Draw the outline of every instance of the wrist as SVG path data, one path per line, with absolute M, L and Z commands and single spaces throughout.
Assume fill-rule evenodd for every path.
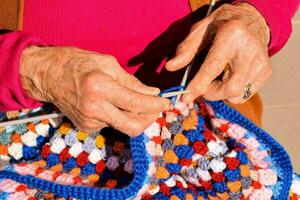
M 51 74 L 50 69 L 50 65 L 48 57 L 51 57 L 51 47 L 46 47 L 30 46 L 25 49 L 22 54 L 20 62 L 20 66 L 19 71 L 21 83 L 26 93 L 32 98 L 41 101 L 51 102 L 51 96 L 48 91 L 48 87 L 51 82 L 49 74 Z

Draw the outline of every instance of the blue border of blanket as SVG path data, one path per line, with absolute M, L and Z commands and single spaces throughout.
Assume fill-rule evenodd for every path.
M 131 139 L 131 149 L 135 167 L 135 174 L 133 180 L 127 187 L 119 189 L 97 189 L 88 187 L 63 185 L 43 180 L 30 176 L 22 176 L 10 171 L 0 171 L 0 178 L 6 178 L 14 180 L 21 183 L 27 184 L 28 186 L 55 193 L 65 197 L 71 197 L 79 199 L 105 199 L 109 200 L 116 199 L 124 199 L 136 195 L 139 190 L 142 186 L 147 175 L 147 171 L 149 163 L 146 157 L 146 151 L 144 143 L 144 133 L 139 136 Z M 229 107 L 223 101 L 217 101 L 215 102 L 207 102 L 214 110 L 217 113 L 224 118 L 230 121 L 238 124 L 254 133 L 260 142 L 268 146 L 272 152 L 271 156 L 273 160 L 281 169 L 282 176 L 280 181 L 284 183 L 280 189 L 279 194 L 274 200 L 283 200 L 288 198 L 290 187 L 292 182 L 293 168 L 289 156 L 282 146 L 277 142 L 267 133 L 255 125 L 249 120 L 243 116 L 237 111 Z

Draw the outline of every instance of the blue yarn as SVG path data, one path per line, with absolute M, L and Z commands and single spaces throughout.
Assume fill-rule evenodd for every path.
M 169 163 L 171 164 L 166 164 L 166 166 L 167 170 L 171 173 L 176 173 L 180 172 L 180 171 L 182 167 L 178 164 L 174 163 Z
M 187 145 L 180 145 L 176 147 L 175 150 L 175 154 L 176 154 L 178 158 L 183 159 L 181 158 L 192 159 L 190 158 L 194 155 L 194 151 L 193 148 Z
M 169 197 L 168 197 L 162 193 L 160 192 L 159 192 L 153 196 L 153 199 L 156 200 L 169 200 Z
M 63 166 L 66 171 L 70 171 L 74 168 L 78 166 L 75 158 L 71 158 L 67 159 Z
M 169 128 L 169 131 L 171 134 L 182 133 L 183 129 L 183 127 L 181 123 L 182 122 L 176 121 L 172 122 L 171 123 L 171 124 Z
M 227 139 L 226 144 L 229 149 L 233 149 L 234 148 L 236 144 L 236 140 L 233 138 L 228 138 L 228 141 Z
M 239 142 L 237 142 L 236 141 L 235 146 L 238 146 L 242 148 L 243 149 L 247 148 L 246 147 L 245 145 Z
M 190 142 L 201 141 L 205 140 L 204 139 L 204 135 L 203 137 L 202 133 L 198 130 L 191 129 L 193 130 L 189 130 L 186 134 L 187 139 L 188 138 Z
M 246 153 L 242 151 L 238 151 L 237 154 L 236 158 L 240 161 L 240 163 L 244 165 L 247 164 L 248 164 L 248 158 Z
M 0 121 L 2 121 L 5 117 L 5 115 L 6 117 L 5 112 L 0 112 Z
M 231 181 L 235 181 L 239 179 L 240 177 L 240 169 L 238 168 L 233 170 L 226 169 L 224 172 L 224 174 L 227 179 L 227 180 Z
M 205 199 L 209 198 L 208 197 L 205 189 L 198 189 L 197 191 L 198 195 L 204 198 Z
M 185 89 L 185 86 L 174 86 L 176 87 L 172 87 L 162 91 L 163 92 L 160 92 L 159 96 L 161 96 L 166 93 L 177 91 L 181 91 Z M 170 98 L 173 103 L 175 103 L 176 99 L 176 96 Z
M 26 145 L 23 145 L 22 149 L 23 153 L 23 158 L 26 160 L 34 158 L 37 153 L 36 147 L 30 147 Z
M 38 136 L 36 140 L 37 146 L 40 150 L 41 149 L 43 145 L 47 142 L 46 138 L 42 136 Z
M 50 126 L 48 130 L 49 136 L 47 137 L 52 137 L 56 130 L 53 126 Z
M 89 164 L 84 165 L 81 170 L 81 173 L 84 175 L 90 175 L 96 173 L 95 166 L 95 165 L 91 163 L 87 163 Z
M 205 121 L 204 120 L 203 116 L 202 115 L 198 115 L 198 129 L 202 129 L 203 131 L 203 126 Z
M 59 156 L 57 154 L 51 153 L 47 158 L 46 163 L 47 161 L 47 166 L 50 167 L 54 166 L 60 162 L 59 160 Z
M 5 192 L 0 192 L 0 200 L 4 200 L 8 199 L 9 195 L 9 193 Z
M 206 193 L 210 195 L 215 197 L 216 195 L 217 197 L 215 190 L 206 190 Z
M 213 184 L 213 185 L 216 191 L 222 193 L 223 193 L 228 190 L 227 186 L 225 182 L 216 182 L 214 183 Z
M 147 166 L 150 164 L 147 156 L 147 152 L 145 148 L 144 138 L 143 134 L 135 138 L 130 138 L 135 168 L 135 174 L 133 179 L 128 187 L 115 189 L 99 189 L 86 187 L 67 185 L 62 185 L 52 182 L 45 181 L 31 176 L 21 176 L 13 172 L 7 171 L 0 171 L 0 178 L 8 178 L 26 184 L 30 187 L 37 188 L 58 194 L 63 197 L 72 197 L 80 199 L 105 199 L 109 200 L 114 199 L 126 199 L 127 197 L 134 196 L 142 186 L 147 175 Z M 221 116 L 225 119 L 238 124 L 248 130 L 251 130 L 257 137 L 260 142 L 266 145 L 270 148 L 272 152 L 271 157 L 279 172 L 282 172 L 278 175 L 281 177 L 276 185 L 278 189 L 275 193 L 274 200 L 287 199 L 292 179 L 292 166 L 288 155 L 281 145 L 276 142 L 272 137 L 257 127 L 251 122 L 236 111 L 230 108 L 220 101 L 217 102 L 208 102 L 217 114 Z M 201 195 L 207 199 L 207 196 Z
M 172 188 L 170 192 L 170 195 L 175 195 L 180 199 L 185 199 L 185 197 L 186 193 L 180 188 Z
M 193 199 L 197 199 L 197 197 L 195 193 L 193 193 L 195 192 L 190 189 L 188 188 L 187 187 L 186 192 L 191 194 L 193 197 Z
M 106 169 L 105 169 L 100 176 L 100 181 L 102 181 L 104 183 L 108 180 L 112 178 L 114 173 L 110 170 Z
M 130 183 L 131 177 L 130 175 L 126 173 L 127 174 L 122 174 L 122 177 L 121 175 L 118 181 L 119 184 L 122 185 L 128 185 Z

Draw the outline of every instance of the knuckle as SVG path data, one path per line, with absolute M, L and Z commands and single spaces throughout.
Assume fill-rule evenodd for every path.
M 226 87 L 225 94 L 227 96 L 232 97 L 241 96 L 239 95 L 243 94 L 243 86 L 241 84 L 237 84 L 233 83 L 234 84 L 231 84 Z
M 179 44 L 177 48 L 177 53 L 184 53 L 188 50 L 189 46 L 188 42 L 183 42 Z
M 204 71 L 210 79 L 213 79 L 221 73 L 224 67 L 224 63 L 223 65 L 219 58 L 215 58 L 214 58 L 209 61 L 208 60 L 209 65 L 204 65 L 203 68 Z
M 96 73 L 92 72 L 90 72 L 88 73 L 83 75 L 81 83 L 82 86 L 85 91 L 95 91 L 97 87 L 97 83 L 99 79 L 99 77 Z
M 139 109 L 142 104 L 142 100 L 141 99 L 137 97 L 132 97 L 134 98 L 130 98 L 127 104 L 127 106 L 129 110 L 134 110 L 132 111 Z
M 238 37 L 244 36 L 247 32 L 247 28 L 245 26 L 241 21 L 237 20 L 231 20 L 226 23 L 226 27 L 229 31 L 230 30 L 231 35 L 233 38 Z

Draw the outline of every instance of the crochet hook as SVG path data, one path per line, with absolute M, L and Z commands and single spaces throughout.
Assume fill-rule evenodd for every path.
M 184 73 L 180 86 L 186 86 L 188 76 L 194 63 L 196 56 L 197 58 L 198 53 L 197 53 L 194 58 L 187 67 Z M 216 0 L 211 0 L 209 6 L 208 10 L 206 14 L 206 16 L 209 16 L 210 15 L 212 11 L 214 6 L 215 6 Z M 175 102 L 177 103 L 180 99 L 182 95 L 183 94 L 179 94 L 179 96 L 178 94 Z
M 62 113 L 50 113 L 52 114 L 48 114 L 32 117 L 30 117 L 22 119 L 18 119 L 4 122 L 0 122 L 0 127 L 9 126 L 20 124 L 29 123 L 29 122 L 38 121 L 46 119 L 56 118 L 66 116 Z M 162 94 L 161 97 L 167 98 L 179 95 L 180 94 L 184 94 L 190 92 L 186 90 L 183 91 L 175 91 Z

